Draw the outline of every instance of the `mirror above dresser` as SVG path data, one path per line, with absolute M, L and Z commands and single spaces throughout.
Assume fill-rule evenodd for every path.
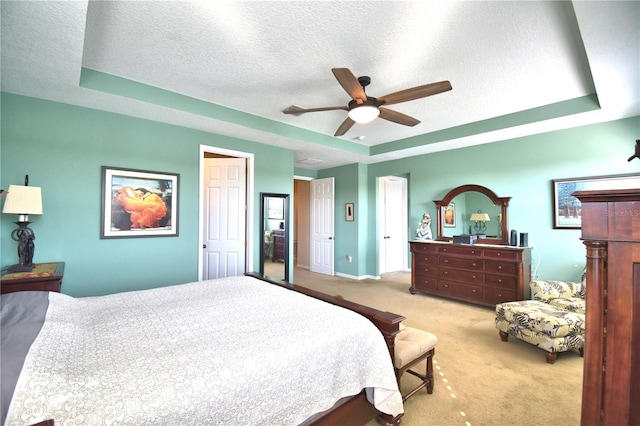
M 502 244 L 507 245 L 509 240 L 508 221 L 508 204 L 511 197 L 499 197 L 490 189 L 479 185 L 470 184 L 457 187 L 448 192 L 441 200 L 435 201 L 437 213 L 437 241 L 453 241 L 453 235 L 474 234 L 478 236 L 477 243 L 488 244 Z

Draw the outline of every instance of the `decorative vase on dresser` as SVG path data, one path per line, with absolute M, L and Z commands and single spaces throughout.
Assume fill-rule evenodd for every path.
M 529 283 L 531 279 L 531 249 L 527 247 L 517 247 L 498 245 L 483 245 L 455 244 L 447 242 L 419 240 L 410 242 L 412 257 L 412 271 L 410 292 L 414 294 L 418 292 L 462 301 L 484 306 L 491 307 L 503 302 L 530 299 Z
M 636 425 L 640 423 L 640 188 L 627 190 L 581 191 L 572 194 L 582 202 L 582 239 L 586 248 L 586 295 L 584 367 L 581 420 L 581 426 L 602 425 L 607 426 Z

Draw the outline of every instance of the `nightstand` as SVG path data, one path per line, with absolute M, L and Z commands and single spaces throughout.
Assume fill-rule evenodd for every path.
M 0 293 L 2 294 L 20 291 L 48 291 L 59 292 L 64 272 L 65 262 L 54 262 L 50 263 L 37 263 L 32 271 L 28 272 L 20 272 L 3 274 L 0 278 Z

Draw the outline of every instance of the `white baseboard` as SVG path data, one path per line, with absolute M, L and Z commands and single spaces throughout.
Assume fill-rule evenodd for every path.
M 333 275 L 337 276 L 350 279 L 359 280 L 370 279 L 374 279 L 378 280 L 381 278 L 378 276 L 365 275 L 363 276 L 355 276 L 347 274 L 340 273 L 336 273 Z

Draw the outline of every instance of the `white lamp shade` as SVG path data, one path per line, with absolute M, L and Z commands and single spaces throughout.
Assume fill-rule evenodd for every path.
M 43 214 L 42 204 L 41 189 L 40 187 L 10 185 L 8 189 L 2 213 L 24 215 L 35 214 L 39 215 Z
M 486 213 L 473 213 L 470 218 L 471 221 L 481 221 L 483 222 L 490 221 L 490 218 L 488 214 Z
M 374 120 L 380 113 L 379 109 L 373 106 L 367 105 L 363 105 L 354 108 L 349 111 L 348 115 L 351 119 L 357 123 L 363 124 L 368 123 Z

